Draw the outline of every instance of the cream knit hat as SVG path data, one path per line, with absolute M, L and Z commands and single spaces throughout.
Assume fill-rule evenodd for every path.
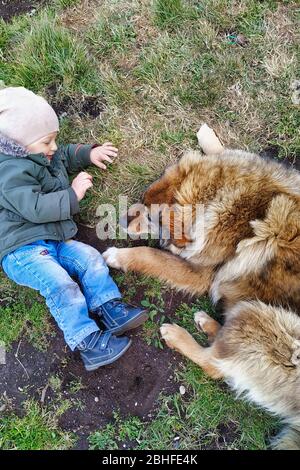
M 47 102 L 44 98 L 35 94 L 29 90 L 23 87 L 9 87 L 0 90 L 0 133 L 25 147 L 49 134 L 59 130 L 59 122 L 56 114 L 52 107 Z

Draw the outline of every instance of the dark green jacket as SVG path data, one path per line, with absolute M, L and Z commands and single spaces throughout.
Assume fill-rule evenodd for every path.
M 85 169 L 91 163 L 90 158 L 91 145 L 72 144 L 60 147 L 54 155 L 50 162 L 44 154 L 26 154 L 25 150 L 13 142 L 6 139 L 0 135 L 0 262 L 5 255 L 19 247 L 40 239 L 65 240 L 69 239 L 77 233 L 77 227 L 73 219 L 73 215 L 79 212 L 79 206 L 76 195 L 69 182 L 68 174 Z

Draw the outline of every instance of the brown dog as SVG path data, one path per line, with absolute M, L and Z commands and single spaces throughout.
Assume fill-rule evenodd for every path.
M 243 151 L 224 149 L 211 129 L 204 124 L 198 134 L 199 143 L 207 155 L 190 151 L 176 164 L 168 168 L 159 180 L 152 184 L 144 195 L 143 207 L 138 216 L 131 220 L 128 227 L 129 233 L 141 234 L 141 227 L 159 225 L 162 247 L 171 252 L 145 247 L 119 249 L 111 248 L 103 254 L 109 266 L 125 270 L 132 270 L 161 279 L 177 289 L 199 295 L 209 292 L 213 302 L 221 304 L 224 309 L 225 323 L 223 327 L 204 312 L 196 312 L 195 319 L 197 326 L 206 333 L 211 344 L 208 348 L 201 347 L 186 330 L 174 324 L 166 324 L 161 327 L 161 333 L 167 344 L 198 364 L 213 378 L 224 378 L 238 394 L 245 394 L 257 404 L 282 417 L 288 425 L 273 443 L 276 449 L 300 449 L 300 318 L 294 311 L 299 312 L 300 302 L 300 173 L 277 163 Z M 160 216 L 167 212 L 169 224 L 167 238 L 162 216 L 154 223 L 150 209 L 154 205 L 161 205 Z M 180 236 L 175 236 L 175 222 L 188 212 L 190 222 Z M 198 213 L 195 207 L 201 203 L 203 210 Z

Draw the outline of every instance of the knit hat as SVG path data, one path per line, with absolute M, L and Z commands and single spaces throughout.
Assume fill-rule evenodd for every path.
M 29 90 L 23 87 L 9 87 L 0 90 L 0 133 L 25 147 L 49 134 L 59 130 L 59 123 L 57 115 L 53 109 L 44 98 L 35 94 Z

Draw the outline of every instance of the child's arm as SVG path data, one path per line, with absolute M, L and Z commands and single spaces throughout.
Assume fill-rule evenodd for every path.
M 39 181 L 32 175 L 25 170 L 19 170 L 17 166 L 10 163 L 5 166 L 5 179 L 0 188 L 0 205 L 5 208 L 21 216 L 25 219 L 33 223 L 40 223 L 55 222 L 70 219 L 72 215 L 79 211 L 79 207 L 74 190 L 70 187 L 64 190 L 48 193 L 42 193 Z
M 66 145 L 63 145 L 58 148 L 61 153 L 62 159 L 66 168 L 69 173 L 77 172 L 86 168 L 92 164 L 90 157 L 91 150 L 99 145 L 77 144 L 70 144 Z
M 65 146 L 61 146 L 59 150 L 60 150 L 62 157 L 63 161 L 68 172 L 69 173 L 75 172 L 86 168 L 92 164 L 102 169 L 106 169 L 105 163 L 113 163 L 111 158 L 117 156 L 118 151 L 111 142 L 106 142 L 102 145 L 96 144 L 92 145 L 76 144 L 70 144 Z

